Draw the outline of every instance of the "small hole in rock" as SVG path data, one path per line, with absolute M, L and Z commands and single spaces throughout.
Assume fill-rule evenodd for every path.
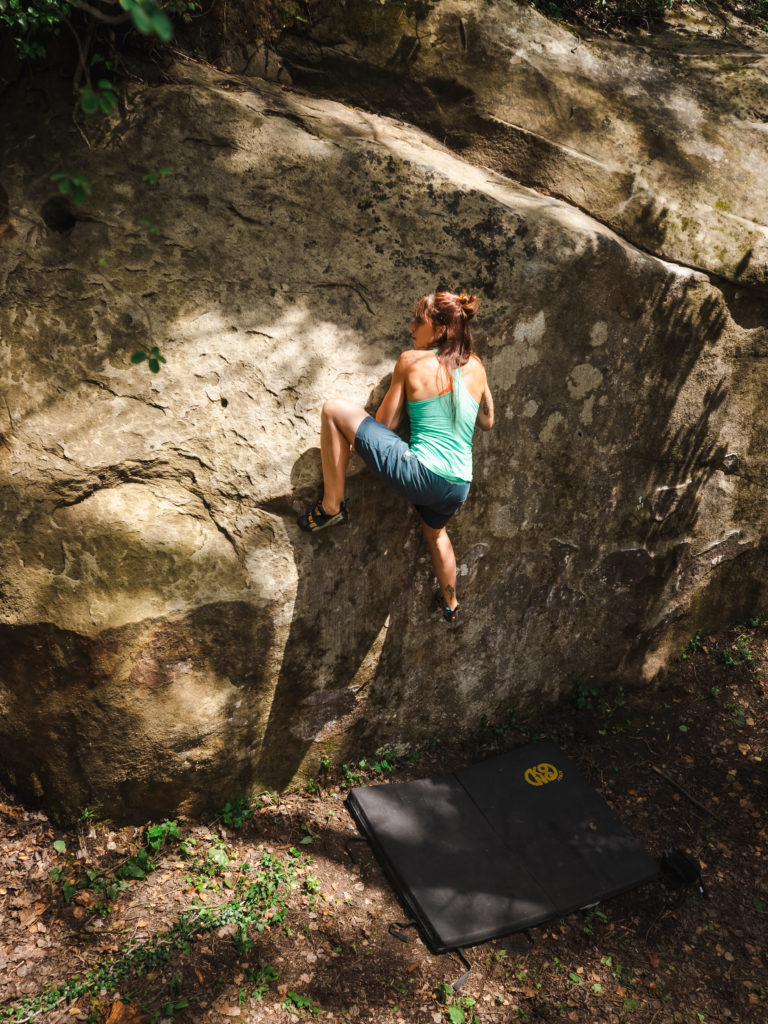
M 71 207 L 70 200 L 64 195 L 50 197 L 43 205 L 40 211 L 40 215 L 48 228 L 59 233 L 65 233 L 71 231 L 77 223 L 77 218 Z
M 225 408 L 228 406 L 228 400 L 225 398 L 221 398 L 220 402 L 222 407 Z

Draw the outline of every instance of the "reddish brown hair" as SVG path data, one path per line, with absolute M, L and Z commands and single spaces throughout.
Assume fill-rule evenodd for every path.
M 414 318 L 418 321 L 430 323 L 435 327 L 443 329 L 435 341 L 440 362 L 450 371 L 465 364 L 474 352 L 472 335 L 469 324 L 476 314 L 479 303 L 476 295 L 457 294 L 445 291 L 423 296 L 417 303 L 414 312 Z

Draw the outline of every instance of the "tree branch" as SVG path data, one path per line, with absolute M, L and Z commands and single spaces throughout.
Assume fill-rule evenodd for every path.
M 130 12 L 126 12 L 120 15 L 109 15 L 104 13 L 82 0 L 67 0 L 74 7 L 82 10 L 103 23 L 115 25 L 124 23 L 130 20 L 132 16 Z M 105 2 L 116 2 L 116 0 L 105 0 Z

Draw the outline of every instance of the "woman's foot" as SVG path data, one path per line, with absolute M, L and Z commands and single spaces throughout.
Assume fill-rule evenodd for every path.
M 320 500 L 310 509 L 301 514 L 297 520 L 299 527 L 308 532 L 315 532 L 334 525 L 346 525 L 349 521 L 348 500 L 346 497 L 342 502 L 337 513 L 327 513 Z
M 434 600 L 435 604 L 440 610 L 444 619 L 452 626 L 458 625 L 459 607 L 458 602 L 454 609 L 445 604 L 442 593 L 440 589 L 436 589 L 434 593 Z

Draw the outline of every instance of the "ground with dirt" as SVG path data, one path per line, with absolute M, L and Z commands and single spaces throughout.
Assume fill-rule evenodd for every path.
M 164 823 L 116 831 L 88 816 L 69 829 L 56 826 L 40 811 L 24 808 L 7 792 L 0 803 L 0 1020 L 99 1021 L 126 1024 L 154 1021 L 370 1021 L 393 1024 L 530 1021 L 631 1022 L 638 1024 L 764 1021 L 768 999 L 765 947 L 768 936 L 768 871 L 765 814 L 767 736 L 764 675 L 768 666 L 768 628 L 753 622 L 717 635 L 696 634 L 663 689 L 654 691 L 588 690 L 578 685 L 568 703 L 540 714 L 539 721 L 490 723 L 470 744 L 429 748 L 403 762 L 385 756 L 345 767 L 329 765 L 305 791 L 233 799 L 216 821 Z M 362 843 L 351 860 L 346 845 L 357 832 L 343 802 L 350 785 L 395 782 L 450 770 L 524 743 L 534 732 L 555 739 L 653 855 L 672 841 L 701 859 L 708 899 L 692 892 L 675 908 L 661 881 L 534 931 L 535 946 L 523 954 L 494 941 L 468 950 L 473 971 L 458 995 L 447 988 L 463 971 L 453 955 L 432 956 L 418 939 L 404 945 L 387 931 L 403 915 L 375 859 Z

